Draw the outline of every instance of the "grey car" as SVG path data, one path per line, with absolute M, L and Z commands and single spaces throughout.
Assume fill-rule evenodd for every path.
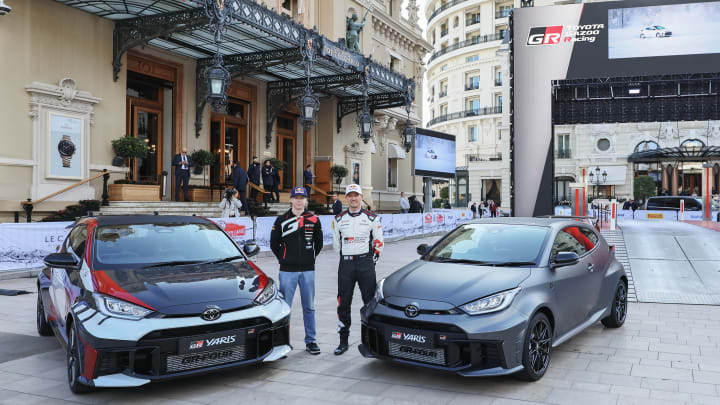
M 464 376 L 493 376 L 514 374 L 523 379 L 533 381 L 542 377 L 549 366 L 552 348 L 563 343 L 598 321 L 611 328 L 620 327 L 626 319 L 628 279 L 623 267 L 615 258 L 614 250 L 592 226 L 577 220 L 546 218 L 499 218 L 478 220 L 459 226 L 432 246 L 420 245 L 417 250 L 421 257 L 379 281 L 375 296 L 361 311 L 363 340 L 359 347 L 362 356 L 454 372 Z

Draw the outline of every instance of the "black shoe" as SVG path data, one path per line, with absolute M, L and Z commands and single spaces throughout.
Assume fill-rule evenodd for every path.
M 321 352 L 319 347 L 316 342 L 314 342 L 306 344 L 306 351 L 313 355 L 319 355 Z
M 349 347 L 347 342 L 341 342 L 338 347 L 334 350 L 334 354 L 337 355 L 341 355 L 347 351 Z

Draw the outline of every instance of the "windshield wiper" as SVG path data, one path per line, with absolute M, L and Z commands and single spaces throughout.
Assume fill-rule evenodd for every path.
M 193 264 L 201 263 L 203 261 L 193 260 L 180 260 L 176 261 L 171 261 L 158 263 L 142 267 L 145 268 L 161 267 L 170 266 L 175 266 Z
M 201 264 L 211 264 L 227 262 L 239 259 L 244 259 L 244 256 L 238 255 L 236 256 L 231 256 L 226 258 L 210 261 L 204 262 Z
M 514 262 L 492 262 L 487 264 L 499 267 L 512 267 L 517 266 L 536 265 L 536 263 L 534 262 L 528 261 L 522 262 L 524 261 L 518 261 Z
M 484 265 L 489 263 L 487 262 L 468 259 L 461 259 L 443 258 L 439 258 L 434 260 L 430 260 L 430 261 L 442 263 L 452 263 L 469 264 Z

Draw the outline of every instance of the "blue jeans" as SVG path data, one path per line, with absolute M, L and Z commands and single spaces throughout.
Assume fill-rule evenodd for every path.
M 305 330 L 305 344 L 316 342 L 316 329 L 314 299 L 315 291 L 315 271 L 293 272 L 279 271 L 279 290 L 283 294 L 288 305 L 292 307 L 292 303 L 296 288 L 299 284 L 303 314 L 303 318 Z

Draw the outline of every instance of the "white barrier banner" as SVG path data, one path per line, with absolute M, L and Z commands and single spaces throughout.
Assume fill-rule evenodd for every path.
M 44 222 L 40 223 L 10 223 L 0 224 L 0 271 L 5 270 L 44 267 L 43 258 L 49 254 L 56 252 L 58 247 L 62 244 L 69 230 L 68 227 L 74 222 Z
M 444 214 L 437 212 L 428 212 L 423 214 L 423 228 L 422 230 L 424 234 L 432 233 L 436 230 L 438 226 L 437 222 L 438 216 L 442 217 L 444 220 Z
M 231 218 L 208 218 L 214 222 L 230 236 L 241 246 L 254 239 L 254 223 L 251 218 L 245 217 L 235 217 Z
M 322 215 L 317 217 L 319 217 L 323 234 L 323 246 L 332 246 L 333 242 L 333 235 L 332 222 L 334 219 L 334 215 Z
M 383 238 L 389 238 L 394 237 L 394 229 L 393 214 L 380 214 L 379 216 L 381 221 L 381 225 L 383 233 Z
M 393 214 L 394 237 L 404 237 L 422 234 L 423 232 L 423 214 L 417 213 L 411 214 Z
M 260 247 L 261 251 L 270 251 L 270 237 L 273 224 L 277 217 L 256 217 L 256 223 L 255 236 L 256 244 Z

